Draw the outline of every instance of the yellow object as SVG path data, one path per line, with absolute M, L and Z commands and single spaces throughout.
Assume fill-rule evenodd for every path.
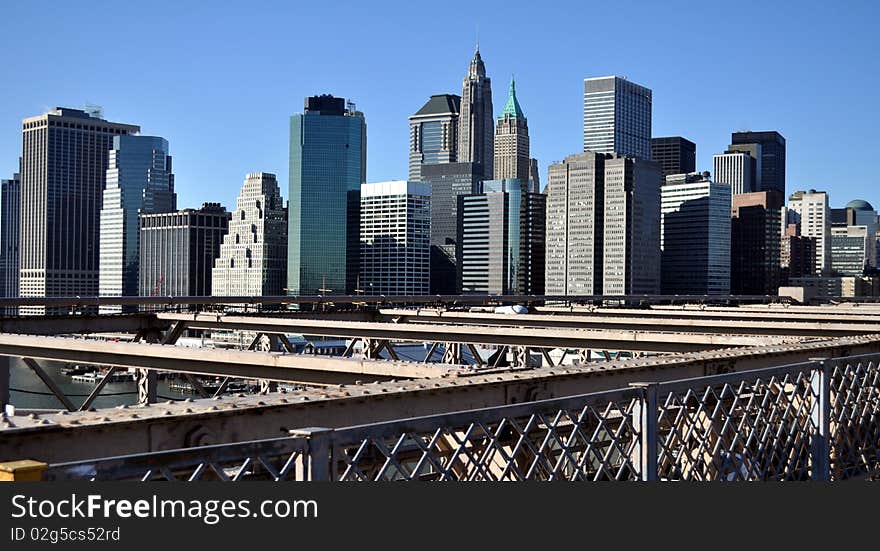
M 30 460 L 18 460 L 20 461 L 0 462 L 0 482 L 40 481 L 44 472 L 48 466 L 46 463 Z

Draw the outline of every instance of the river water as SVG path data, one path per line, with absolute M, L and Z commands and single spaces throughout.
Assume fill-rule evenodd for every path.
M 29 367 L 19 358 L 10 358 L 10 400 L 12 405 L 18 408 L 33 409 L 65 409 L 61 403 Z M 71 377 L 60 373 L 65 362 L 40 361 L 40 365 L 59 387 L 69 398 L 74 405 L 79 406 L 96 386 L 92 383 L 72 381 Z M 130 405 L 137 402 L 137 393 L 136 384 L 132 381 L 107 383 L 98 397 L 93 403 L 91 407 L 99 408 L 114 407 L 120 405 Z M 170 380 L 160 379 L 158 383 L 158 393 L 160 400 L 181 399 L 194 396 L 173 391 L 168 387 Z

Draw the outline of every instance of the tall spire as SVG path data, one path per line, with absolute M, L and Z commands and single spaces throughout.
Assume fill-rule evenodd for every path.
M 525 117 L 521 107 L 516 97 L 515 84 L 515 79 L 512 77 L 509 90 L 509 95 L 501 114 L 499 118 L 503 118 L 505 115 L 509 115 L 513 118 L 525 119 Z
M 479 46 L 477 45 L 473 59 L 470 64 L 469 71 L 469 78 L 480 78 L 485 77 L 486 73 L 484 64 L 481 57 L 479 50 Z

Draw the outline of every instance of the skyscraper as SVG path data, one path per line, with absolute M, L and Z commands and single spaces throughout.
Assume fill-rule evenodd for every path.
M 456 162 L 458 151 L 459 113 L 461 100 L 460 96 L 449 94 L 443 94 L 432 96 L 417 112 L 409 117 L 410 129 L 409 180 L 414 182 L 421 180 L 421 165 L 426 164 L 432 164 Z
M 713 182 L 701 174 L 668 175 L 665 185 L 661 189 L 661 245 L 662 253 L 661 292 L 665 294 L 725 295 L 730 294 L 730 278 L 731 190 L 729 185 Z
M 283 289 L 286 284 L 287 264 L 287 236 L 288 226 L 287 213 L 275 175 L 270 173 L 249 173 L 246 177 L 228 226 L 228 230 L 219 249 L 219 257 L 214 260 L 211 281 L 211 295 L 216 296 L 278 296 L 284 294 Z
M 422 181 L 431 186 L 431 211 L 430 294 L 458 294 L 456 249 L 458 209 L 458 195 L 480 193 L 483 172 L 480 164 L 470 162 L 422 165 Z
M 767 131 L 755 132 L 747 131 L 732 133 L 731 142 L 731 149 L 736 146 L 756 144 L 760 145 L 760 167 L 756 191 L 778 190 L 784 194 L 786 182 L 785 177 L 786 151 L 786 140 L 778 131 Z
M 219 255 L 220 246 L 229 224 L 230 213 L 218 203 L 206 203 L 199 209 L 186 209 L 175 212 L 139 215 L 140 240 L 139 261 L 139 296 L 209 296 L 212 288 L 212 268 L 214 259 Z
M 831 271 L 834 276 L 858 276 L 863 275 L 865 268 L 868 264 L 868 245 L 874 246 L 873 239 L 869 239 L 869 232 L 867 226 L 855 225 L 840 227 L 832 227 L 830 237 Z
M 488 180 L 483 183 L 483 193 L 458 196 L 459 206 L 457 251 L 461 292 L 510 295 L 544 295 L 546 195 L 531 192 L 519 179 Z
M 799 278 L 813 275 L 815 270 L 815 238 L 801 236 L 798 223 L 787 224 L 783 232 L 780 253 L 781 270 L 780 275 L 780 285 L 788 285 L 790 278 Z
M 849 202 L 843 209 L 845 218 L 844 224 L 847 226 L 865 226 L 868 233 L 867 239 L 872 245 L 868 247 L 868 264 L 871 266 L 877 266 L 877 254 L 876 243 L 878 231 L 878 226 L 877 213 L 871 204 L 866 201 L 857 199 Z M 831 209 L 833 213 L 836 209 Z
M 780 219 L 783 203 L 783 195 L 777 191 L 768 191 L 732 195 L 731 250 L 731 293 L 739 295 L 756 295 L 777 294 L 780 283 Z
M 722 154 L 713 155 L 714 173 L 715 181 L 729 185 L 733 195 L 760 191 L 755 180 L 756 170 L 756 160 L 748 152 L 729 150 Z
M 39 116 L 24 119 L 21 173 L 21 200 L 20 293 L 21 297 L 93 296 L 99 293 L 99 223 L 109 158 L 115 136 L 139 133 L 139 127 L 107 121 L 80 110 L 59 107 Z M 45 311 L 42 307 L 28 307 L 26 313 L 39 314 Z
M 530 178 L 529 134 L 527 120 L 516 97 L 515 83 L 512 79 L 510 86 L 508 99 L 498 119 L 495 133 L 494 158 L 494 178 L 498 180 L 507 179 L 517 179 L 526 186 Z
M 99 267 L 99 295 L 113 297 L 138 295 L 139 242 L 138 215 L 174 211 L 176 207 L 176 197 L 168 141 L 159 137 L 134 135 L 118 135 L 113 137 L 113 144 L 109 154 L 102 208 L 100 212 Z M 99 307 L 102 314 L 132 310 L 137 308 L 109 305 Z
M 541 189 L 539 172 L 538 161 L 534 158 L 530 158 L 529 169 L 528 191 L 534 193 L 540 193 Z
M 588 152 L 567 157 L 564 161 L 550 166 L 547 190 L 547 223 L 546 294 L 609 295 L 656 294 L 660 289 L 660 193 L 661 169 L 657 163 L 625 156 Z
M 306 98 L 304 113 L 291 116 L 290 153 L 288 260 L 287 293 L 292 295 L 351 294 L 354 290 L 359 270 L 359 224 L 360 188 L 366 177 L 366 125 L 363 113 L 342 98 L 324 95 Z
M 15 173 L 12 179 L 5 179 L 0 182 L 0 297 L 19 297 L 19 256 L 21 200 L 21 181 L 19 173 Z M 17 307 L 3 308 L 5 315 L 13 315 L 17 314 Z
M 461 98 L 458 137 L 459 141 L 458 162 L 478 163 L 482 170 L 481 179 L 488 180 L 493 179 L 494 139 L 493 109 L 491 87 L 491 79 L 487 77 L 484 63 L 477 48 L 469 67 L 468 74 L 464 79 Z
M 808 191 L 797 191 L 789 197 L 788 206 L 788 218 L 785 223 L 798 223 L 803 236 L 816 238 L 816 258 L 815 275 L 826 275 L 830 268 L 830 237 L 831 219 L 827 193 L 810 190 Z
M 651 139 L 651 160 L 659 163 L 663 171 L 663 176 L 674 174 L 688 174 L 696 172 L 696 144 L 680 136 L 660 137 Z
M 363 184 L 361 190 L 361 265 L 360 288 L 366 295 L 425 295 L 429 293 L 430 267 L 431 186 L 425 183 L 401 181 Z
M 584 80 L 584 109 L 583 146 L 584 150 L 600 153 L 615 153 L 645 160 L 651 160 L 651 134 L 652 90 L 617 76 L 588 78 Z

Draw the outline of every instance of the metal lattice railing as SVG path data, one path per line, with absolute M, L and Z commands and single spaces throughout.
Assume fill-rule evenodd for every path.
M 836 480 L 880 477 L 880 353 L 677 381 L 636 384 L 627 389 L 335 429 L 317 428 L 297 430 L 292 437 L 127 456 L 49 466 L 47 479 L 228 480 L 332 480 L 349 481 L 420 480 L 501 481 L 540 480 Z
M 806 480 L 811 478 L 812 436 L 816 431 L 813 407 L 818 397 L 814 376 L 816 364 L 807 363 L 744 378 L 744 374 L 725 375 L 671 384 L 658 385 L 658 478 L 662 480 Z
M 829 420 L 831 439 L 829 446 L 830 477 L 835 480 L 866 476 L 872 478 L 880 478 L 880 355 L 867 355 L 827 361 L 830 372 L 830 391 Z
M 262 440 L 225 445 L 217 445 L 166 451 L 52 465 L 46 472 L 46 480 L 78 479 L 97 480 L 184 481 L 217 480 L 224 481 L 259 480 L 279 481 L 284 480 L 310 480 L 309 443 L 305 437 Z
M 635 388 L 621 391 L 493 408 L 334 430 L 332 455 L 333 479 L 345 481 L 372 480 L 449 480 L 472 481 L 572 480 L 630 480 L 639 477 L 635 455 L 640 436 L 632 415 L 640 397 Z

